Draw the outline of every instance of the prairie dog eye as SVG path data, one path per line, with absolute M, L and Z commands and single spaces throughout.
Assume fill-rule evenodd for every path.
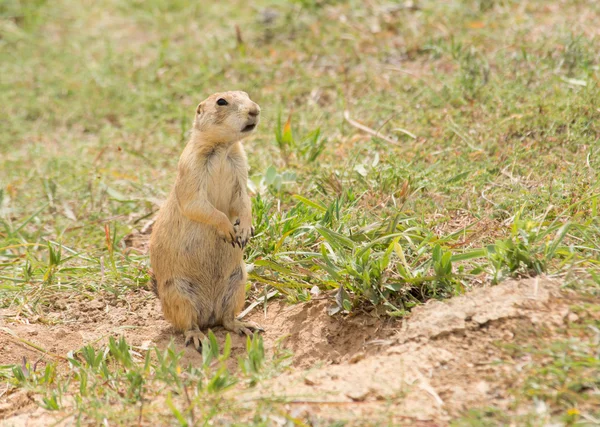
M 225 106 L 229 104 L 228 103 L 225 99 L 221 98 L 220 97 L 217 101 L 217 105 L 221 106 Z

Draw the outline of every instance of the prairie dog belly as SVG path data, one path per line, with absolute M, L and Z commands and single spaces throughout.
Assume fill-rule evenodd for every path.
M 193 276 L 199 279 L 203 278 L 206 282 L 210 281 L 217 282 L 227 277 L 235 267 L 242 261 L 243 255 L 241 250 L 222 240 L 213 227 L 183 218 L 183 221 L 187 223 L 180 236 L 181 244 L 177 246 L 180 252 L 176 257 L 181 265 L 180 268 L 188 272 Z
M 216 296 L 213 289 L 217 290 L 242 261 L 243 255 L 241 250 L 222 240 L 213 226 L 190 220 L 181 214 L 175 200 L 171 199 L 165 203 L 164 209 L 172 212 L 168 215 L 171 220 L 169 231 L 164 233 L 154 233 L 153 240 L 154 251 L 150 255 L 154 271 L 159 282 L 173 278 L 185 278 L 193 280 L 198 286 L 200 295 L 208 292 L 208 296 Z M 160 223 L 162 218 L 158 219 L 156 226 L 162 228 Z M 172 242 L 178 242 L 174 246 Z

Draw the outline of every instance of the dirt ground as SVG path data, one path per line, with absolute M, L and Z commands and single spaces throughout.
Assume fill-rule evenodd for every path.
M 375 421 L 378 414 L 385 414 L 376 424 L 422 423 L 422 425 L 443 425 L 466 409 L 490 405 L 506 407 L 511 403 L 510 389 L 515 368 L 526 361 L 498 364 L 501 359 L 501 349 L 495 344 L 515 342 L 519 330 L 535 328 L 539 325 L 561 325 L 568 318 L 569 310 L 557 297 L 558 283 L 550 280 L 533 279 L 482 289 L 446 302 L 432 302 L 416 309 L 409 319 L 397 325 L 392 336 L 382 339 L 378 336 L 362 343 L 355 353 L 341 363 L 314 369 L 295 372 L 261 386 L 256 393 L 271 393 L 278 396 L 303 396 L 304 402 L 298 402 L 300 415 L 308 415 L 315 412 L 332 419 L 365 418 Z
M 349 318 L 328 316 L 328 300 L 319 300 L 304 304 L 289 305 L 281 301 L 270 302 L 265 313 L 260 306 L 247 317 L 267 326 L 264 338 L 266 351 L 270 353 L 281 339 L 283 347 L 293 351 L 293 369 L 262 384 L 239 399 L 250 399 L 258 395 L 285 398 L 293 416 L 329 420 L 367 419 L 376 424 L 446 425 L 451 419 L 467 409 L 492 405 L 502 408 L 512 404 L 511 392 L 521 368 L 528 360 L 506 360 L 498 343 L 524 343 L 529 331 L 557 329 L 578 317 L 569 311 L 571 295 L 560 290 L 559 281 L 544 278 L 533 278 L 480 289 L 444 302 L 432 301 L 415 309 L 408 318 L 394 322 L 362 314 Z M 150 292 L 140 291 L 130 296 L 128 305 L 103 301 L 58 300 L 45 323 L 24 323 L 22 317 L 8 310 L 0 311 L 2 364 L 20 363 L 24 357 L 33 362 L 48 356 L 16 340 L 17 336 L 41 347 L 54 354 L 62 356 L 87 344 L 106 340 L 109 335 L 124 335 L 129 343 L 144 349 L 153 344 L 164 348 L 173 338 L 178 347 L 183 348 L 183 339 L 163 320 L 158 302 Z M 0 418 L 4 418 L 2 425 L 43 425 L 46 415 L 26 392 L 0 397 Z M 201 364 L 201 356 L 190 347 L 185 349 L 184 363 Z M 243 351 L 246 340 L 233 336 L 234 355 Z M 224 331 L 216 330 L 217 339 L 224 339 Z M 53 320 L 60 321 L 61 326 L 51 326 Z

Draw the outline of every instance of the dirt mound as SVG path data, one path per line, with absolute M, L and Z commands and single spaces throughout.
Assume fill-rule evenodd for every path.
M 159 302 L 149 291 L 141 290 L 127 296 L 128 305 L 120 301 L 115 305 L 104 299 L 92 301 L 60 301 L 55 304 L 56 311 L 49 313 L 42 323 L 29 323 L 26 318 L 8 310 L 0 310 L 0 318 L 4 327 L 0 330 L 0 345 L 3 363 L 21 363 L 24 357 L 29 361 L 50 358 L 44 352 L 54 356 L 63 357 L 89 343 L 103 343 L 110 336 L 124 336 L 132 346 L 145 348 L 155 344 L 160 348 L 166 347 L 173 339 L 177 347 L 185 350 L 184 363 L 201 363 L 201 355 L 191 347 L 185 348 L 182 335 L 178 333 L 163 319 Z M 327 308 L 330 303 L 324 300 L 320 300 L 298 305 L 290 305 L 282 301 L 269 302 L 265 314 L 260 306 L 246 317 L 265 326 L 266 331 L 263 335 L 266 350 L 278 345 L 293 352 L 294 365 L 298 367 L 310 366 L 315 363 L 338 363 L 363 350 L 364 343 L 376 338 L 389 337 L 394 331 L 393 322 L 380 320 L 366 315 L 360 315 L 350 318 L 332 317 L 327 314 Z M 232 336 L 233 354 L 243 351 L 245 347 L 245 337 Z M 214 333 L 223 342 L 226 332 L 221 328 L 215 328 Z M 56 327 L 51 323 L 60 323 Z
M 268 307 L 266 316 L 262 313 L 255 313 L 248 317 L 255 321 L 268 326 L 264 338 L 266 348 L 273 348 L 281 339 L 283 347 L 292 351 L 294 360 L 294 366 L 300 368 L 310 367 L 319 364 L 335 364 L 350 360 L 356 355 L 370 348 L 369 343 L 374 340 L 392 337 L 400 323 L 384 319 L 380 319 L 364 314 L 347 318 L 340 316 L 329 316 L 326 309 L 331 305 L 331 301 L 320 300 L 291 306 L 282 301 L 278 301 Z
M 159 302 L 150 291 L 139 290 L 116 302 L 102 296 L 93 301 L 83 300 L 75 297 L 57 301 L 51 309 L 43 318 L 29 318 L 14 310 L 0 309 L 0 359 L 3 364 L 20 364 L 26 362 L 42 366 L 47 361 L 64 361 L 69 352 L 75 351 L 88 344 L 99 345 L 107 342 L 109 336 L 124 336 L 129 344 L 135 348 L 146 349 L 153 345 L 163 349 L 173 340 L 178 349 L 184 350 L 183 363 L 195 365 L 202 363 L 201 355 L 191 347 L 184 347 L 182 334 L 178 333 L 163 319 Z M 276 346 L 293 351 L 293 365 L 298 368 L 341 362 L 364 350 L 365 343 L 371 339 L 391 336 L 394 331 L 393 322 L 379 320 L 364 314 L 348 318 L 328 316 L 327 311 L 330 301 L 318 300 L 304 304 L 290 305 L 282 301 L 269 302 L 266 311 L 260 306 L 246 317 L 265 326 L 266 331 L 263 335 L 265 348 L 271 354 Z M 0 419 L 25 412 L 41 422 L 38 416 L 46 416 L 41 408 L 36 409 L 35 401 L 29 393 L 19 391 L 0 399 Z M 246 338 L 232 335 L 232 364 L 236 364 L 237 356 L 245 352 Z M 226 331 L 217 327 L 214 331 L 220 342 L 224 341 Z M 21 424 L 21 419 L 13 418 L 11 423 Z
M 259 306 L 247 317 L 266 326 L 264 337 L 265 349 L 270 355 L 278 345 L 294 352 L 294 369 L 262 383 L 255 388 L 236 394 L 242 402 L 269 396 L 284 402 L 293 416 L 308 420 L 315 419 L 331 421 L 360 419 L 360 425 L 373 424 L 443 425 L 466 409 L 491 405 L 506 409 L 512 402 L 510 389 L 516 374 L 515 361 L 507 363 L 498 344 L 524 343 L 520 332 L 562 326 L 569 317 L 568 303 L 562 299 L 558 281 L 536 278 L 476 290 L 445 302 L 433 301 L 414 309 L 410 317 L 398 322 L 378 319 L 365 314 L 347 318 L 327 315 L 328 299 L 290 306 L 282 301 L 269 302 L 266 311 Z M 144 349 L 153 344 L 163 348 L 173 339 L 177 347 L 185 349 L 184 363 L 200 364 L 202 358 L 194 349 L 183 347 L 183 339 L 162 319 L 159 303 L 150 292 L 141 290 L 127 297 L 128 303 L 112 304 L 109 300 L 86 301 L 58 301 L 53 311 L 42 322 L 27 324 L 19 314 L 5 310 L 1 311 L 0 345 L 2 363 L 20 363 L 24 357 L 31 361 L 51 358 L 40 350 L 62 357 L 86 344 L 102 342 L 110 335 L 124 335 L 130 344 Z M 7 417 L 36 409 L 26 393 L 15 393 L 0 404 L 0 417 Z M 244 351 L 245 338 L 232 336 L 234 356 Z M 215 333 L 222 342 L 225 332 L 218 328 Z
M 379 348 L 378 355 L 356 355 L 341 364 L 287 374 L 260 385 L 255 393 L 289 400 L 296 409 L 296 416 L 316 416 L 330 420 L 367 419 L 375 425 L 382 423 L 403 424 L 445 422 L 468 408 L 485 406 L 492 402 L 497 406 L 506 406 L 512 401 L 508 389 L 515 366 L 501 362 L 501 350 L 495 342 L 513 342 L 518 330 L 534 328 L 538 325 L 561 325 L 569 311 L 552 298 L 558 293 L 559 284 L 554 281 L 538 278 L 517 282 L 510 282 L 495 287 L 480 289 L 445 302 L 434 301 L 417 308 L 398 330 L 392 342 L 375 342 Z

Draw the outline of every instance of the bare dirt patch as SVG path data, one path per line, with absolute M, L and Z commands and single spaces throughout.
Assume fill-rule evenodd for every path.
M 513 402 L 510 391 L 520 364 L 528 361 L 507 360 L 500 344 L 523 343 L 522 332 L 552 330 L 569 321 L 569 306 L 557 281 L 541 278 L 509 282 L 493 287 L 480 289 L 444 302 L 432 301 L 414 309 L 409 318 L 396 322 L 380 319 L 364 314 L 348 318 L 328 316 L 329 301 L 321 300 L 292 306 L 281 301 L 269 302 L 266 313 L 257 307 L 248 317 L 265 325 L 264 343 L 268 354 L 278 345 L 294 353 L 293 369 L 241 393 L 234 391 L 242 401 L 250 401 L 257 396 L 269 396 L 285 404 L 294 416 L 309 420 L 359 420 L 373 424 L 385 423 L 423 425 L 443 425 L 467 409 L 489 405 L 508 408 Z M 0 346 L 2 363 L 21 363 L 23 358 L 43 364 L 45 360 L 63 357 L 86 344 L 101 342 L 111 335 L 124 335 L 130 344 L 143 348 L 153 345 L 164 348 L 173 338 L 177 347 L 185 350 L 184 363 L 199 364 L 202 358 L 194 349 L 183 347 L 183 340 L 162 318 L 159 303 L 149 291 L 141 290 L 128 296 L 128 304 L 101 299 L 93 301 L 58 301 L 53 311 L 41 322 L 27 324 L 27 318 L 8 309 L 1 312 Z M 18 391 L 0 398 L 0 415 L 10 425 L 27 413 L 33 414 L 32 422 L 43 414 L 28 395 Z M 246 340 L 236 336 L 232 338 L 235 356 L 243 351 Z M 217 338 L 222 341 L 226 332 L 216 329 Z
M 444 425 L 467 409 L 492 405 L 507 408 L 515 401 L 511 398 L 510 389 L 518 372 L 518 364 L 526 361 L 506 360 L 500 343 L 515 343 L 519 338 L 519 331 L 534 331 L 558 327 L 568 320 L 569 311 L 567 303 L 559 297 L 559 282 L 545 279 L 530 279 L 477 290 L 445 302 L 432 301 L 414 310 L 411 316 L 396 331 L 392 341 L 374 341 L 366 348 L 378 347 L 376 354 L 355 355 L 342 363 L 315 369 L 296 371 L 260 385 L 255 393 L 289 400 L 300 417 L 317 416 L 331 421 L 360 419 L 362 425 L 367 419 L 370 424 L 412 424 L 418 422 L 428 425 Z
M 0 336 L 3 362 L 8 364 L 21 363 L 23 359 L 34 361 L 65 357 L 71 351 L 76 351 L 83 346 L 92 343 L 103 343 L 111 336 L 123 335 L 131 345 L 143 348 L 156 345 L 160 348 L 166 347 L 172 339 L 178 348 L 185 349 L 184 363 L 201 363 L 201 355 L 194 349 L 184 347 L 182 334 L 178 333 L 163 319 L 159 302 L 150 291 L 141 290 L 126 297 L 128 305 L 121 301 L 114 305 L 104 299 L 82 302 L 76 301 L 68 303 L 61 301 L 56 304 L 66 307 L 64 311 L 50 313 L 43 323 L 30 323 L 26 318 L 8 310 L 0 311 L 3 327 Z M 258 308 L 246 317 L 265 326 L 266 331 L 263 335 L 265 348 L 270 349 L 282 342 L 281 346 L 292 351 L 295 366 L 304 367 L 319 363 L 339 363 L 364 350 L 365 343 L 374 339 L 392 336 L 395 330 L 394 321 L 382 320 L 364 314 L 345 319 L 327 315 L 327 308 L 332 302 L 321 300 L 293 306 L 281 301 L 270 302 L 266 312 Z M 234 355 L 245 348 L 245 337 L 232 336 Z M 215 335 L 222 341 L 227 333 L 221 328 L 215 328 Z M 57 325 L 45 324 L 50 320 Z

